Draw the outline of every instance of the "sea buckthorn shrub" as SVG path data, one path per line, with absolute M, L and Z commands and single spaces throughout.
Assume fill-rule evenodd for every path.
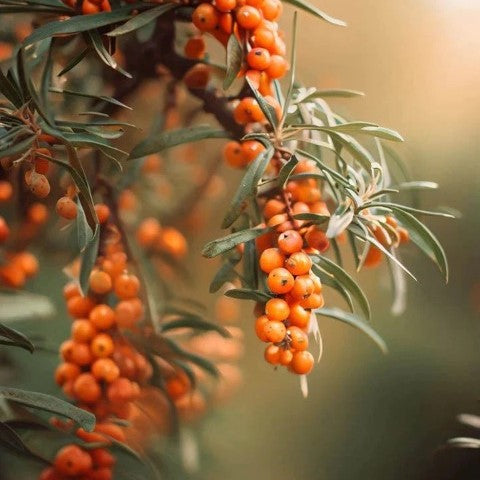
M 435 236 L 419 217 L 452 217 L 448 212 L 423 210 L 407 200 L 410 190 L 432 189 L 433 183 L 412 181 L 390 143 L 404 141 L 398 132 L 369 121 L 349 121 L 330 106 L 327 99 L 362 95 L 354 90 L 322 90 L 301 85 L 296 78 L 297 12 L 289 39 L 280 27 L 282 11 L 288 2 L 333 26 L 345 24 L 302 0 L 236 0 L 143 2 L 96 0 L 36 1 L 0 0 L 0 13 L 31 14 L 31 23 L 11 22 L 0 35 L 0 285 L 19 290 L 38 269 L 37 259 L 27 250 L 43 244 L 78 258 L 64 270 L 71 280 L 63 289 L 70 334 L 59 347 L 60 363 L 52 375 L 67 400 L 0 386 L 0 397 L 54 415 L 46 427 L 64 440 L 50 458 L 33 452 L 16 433 L 14 422 L 4 428 L 15 440 L 7 446 L 42 462 L 41 479 L 109 480 L 124 468 L 118 448 L 140 458 L 153 470 L 164 466 L 150 438 L 180 437 L 185 424 L 194 425 L 213 407 L 228 399 L 243 381 L 237 364 L 243 353 L 243 335 L 255 333 L 264 346 L 264 360 L 277 371 L 282 367 L 299 376 L 302 394 L 308 394 L 307 378 L 322 350 L 322 337 L 316 317 L 330 317 L 361 330 L 385 352 L 387 346 L 370 325 L 371 307 L 345 259 L 348 254 L 357 272 L 364 268 L 387 268 L 391 271 L 394 314 L 405 308 L 405 276 L 414 276 L 401 260 L 402 250 L 412 243 L 436 263 L 446 281 L 449 275 L 445 253 Z M 219 294 L 212 313 L 203 311 L 179 279 L 188 277 L 196 239 L 208 215 L 219 215 L 224 235 L 206 244 L 202 252 L 206 258 L 221 257 L 221 264 L 208 289 Z M 33 351 L 33 343 L 18 331 L 1 325 L 1 342 Z M 239 311 L 239 300 L 254 301 L 253 313 L 245 318 Z M 228 190 L 223 167 L 233 167 L 234 189 Z M 342 310 L 330 294 L 333 288 L 346 305 Z

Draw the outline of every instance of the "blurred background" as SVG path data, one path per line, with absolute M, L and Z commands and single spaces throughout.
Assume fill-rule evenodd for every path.
M 440 190 L 423 194 L 423 207 L 452 206 L 463 213 L 458 220 L 430 219 L 427 223 L 443 242 L 450 261 L 451 279 L 446 287 L 434 267 L 412 246 L 406 246 L 404 258 L 419 280 L 418 285 L 409 280 L 408 309 L 399 319 L 390 314 L 389 276 L 386 268 L 360 274 L 374 310 L 374 326 L 389 345 L 390 353 L 384 357 L 364 336 L 342 324 L 325 319 L 320 323 L 325 349 L 323 359 L 309 378 L 310 395 L 303 400 L 297 378 L 282 371 L 276 372 L 262 360 L 263 346 L 254 338 L 251 305 L 245 305 L 240 323 L 246 330 L 246 354 L 243 362 L 244 386 L 225 408 L 215 411 L 193 431 L 202 448 L 201 471 L 191 478 L 214 480 L 260 479 L 265 480 L 389 480 L 435 478 L 428 473 L 436 449 L 450 437 L 472 433 L 457 423 L 456 415 L 463 412 L 480 413 L 480 359 L 480 258 L 478 240 L 480 233 L 480 114 L 480 2 L 476 0 L 325 0 L 313 2 L 321 9 L 349 23 L 347 28 L 330 26 L 303 13 L 299 14 L 298 65 L 299 79 L 306 85 L 357 89 L 366 93 L 366 97 L 329 102 L 334 108 L 353 119 L 373 121 L 401 132 L 407 142 L 399 148 L 416 179 L 439 182 Z M 217 202 L 218 213 L 211 215 L 205 228 L 194 238 L 190 260 L 194 274 L 193 296 L 203 300 L 208 297 L 208 283 L 219 264 L 200 258 L 202 244 L 220 235 L 219 225 L 224 202 Z M 58 273 L 66 258 L 50 255 L 51 267 L 35 280 L 31 288 L 41 293 L 57 292 L 58 319 L 44 327 L 51 330 L 49 338 L 53 344 L 68 335 L 59 292 L 65 280 Z M 17 382 L 30 388 L 56 392 L 51 373 L 57 361 L 55 354 L 41 353 L 30 359 L 23 355 Z M 282 25 L 289 33 L 293 8 L 286 7 Z M 240 175 L 225 168 L 222 172 L 232 187 Z

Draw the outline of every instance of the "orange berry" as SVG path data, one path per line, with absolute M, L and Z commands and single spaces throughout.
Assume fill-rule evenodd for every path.
M 263 213 L 266 219 L 269 219 L 274 216 L 278 214 L 282 214 L 285 211 L 286 207 L 285 203 L 283 201 L 276 199 L 271 199 L 266 202 L 266 203 L 263 209 Z
M 86 343 L 90 342 L 93 339 L 97 332 L 95 328 L 92 323 L 88 320 L 84 319 L 79 319 L 72 322 L 71 332 L 72 338 L 75 342 Z
M 239 25 L 243 28 L 249 30 L 256 29 L 254 28 L 258 27 L 262 19 L 261 14 L 258 9 L 249 5 L 246 5 L 239 8 L 236 13 L 236 19 Z
M 279 298 L 274 298 L 266 302 L 265 308 L 265 313 L 270 321 L 282 321 L 287 319 L 289 315 L 290 311 L 288 303 L 284 300 Z
M 179 375 L 172 378 L 168 379 L 165 386 L 167 394 L 169 395 L 169 397 L 175 400 L 185 395 L 190 389 L 190 382 L 185 376 Z
M 315 287 L 313 280 L 307 275 L 300 275 L 295 278 L 294 285 L 289 294 L 296 300 L 303 300 L 307 298 L 314 293 Z
M 296 326 L 292 326 L 288 328 L 287 332 L 290 342 L 291 348 L 297 351 L 302 351 L 308 349 L 308 336 L 303 330 Z
M 185 238 L 181 232 L 176 229 L 172 227 L 165 227 L 161 232 L 159 240 L 157 244 L 159 248 L 167 253 L 176 259 L 181 259 L 187 254 L 188 248 L 187 242 Z
M 270 321 L 265 325 L 265 329 L 264 329 L 267 340 L 273 343 L 279 343 L 283 341 L 286 335 L 286 329 L 285 325 L 281 322 L 277 321 Z
M 83 373 L 78 376 L 74 382 L 73 387 L 73 392 L 75 397 L 82 402 L 89 404 L 93 404 L 99 400 L 101 396 L 101 389 L 97 381 L 93 375 L 89 373 Z
M 299 303 L 303 308 L 308 309 L 315 309 L 323 307 L 325 302 L 324 301 L 323 295 L 315 293 L 313 293 Z
M 225 160 L 228 165 L 234 168 L 242 168 L 247 164 L 242 147 L 240 143 L 236 141 L 230 141 L 225 144 L 223 151 L 223 155 Z
M 54 467 L 59 474 L 68 476 L 70 477 L 85 474 L 92 468 L 92 460 L 90 456 L 87 452 L 76 445 L 67 445 L 59 450 L 56 455 L 54 461 Z
M 214 4 L 217 10 L 221 12 L 229 12 L 235 8 L 237 3 L 236 0 L 215 0 Z
M 56 211 L 58 215 L 65 219 L 70 220 L 75 219 L 77 215 L 77 206 L 75 202 L 70 198 L 65 196 L 59 198 L 56 204 Z
M 260 267 L 262 271 L 266 273 L 270 273 L 274 269 L 283 267 L 285 261 L 285 257 L 283 253 L 277 248 L 268 248 L 263 251 L 260 257 L 259 262 Z
M 89 282 L 89 286 L 91 291 L 102 296 L 112 290 L 112 280 L 109 274 L 103 271 L 99 270 L 93 270 L 90 275 Z
M 312 273 L 311 272 L 310 277 L 314 284 L 314 293 L 321 293 L 323 288 L 322 289 L 322 284 L 320 278 L 316 275 Z
M 278 239 L 278 245 L 281 250 L 287 254 L 291 254 L 300 251 L 303 245 L 303 240 L 301 236 L 297 231 L 293 230 L 287 230 L 280 235 Z
M 273 365 L 278 365 L 280 362 L 281 348 L 275 345 L 270 345 L 268 346 L 267 346 L 264 353 L 264 357 L 267 362 Z
M 110 210 L 108 206 L 106 204 L 102 203 L 96 203 L 94 207 L 98 220 L 99 223 L 102 224 L 106 223 L 110 215 Z
M 112 438 L 119 442 L 125 442 L 126 438 L 125 432 L 119 426 L 112 423 L 107 422 L 103 423 L 98 423 L 95 427 L 95 432 L 97 432 Z M 122 380 L 123 379 L 119 378 L 115 382 Z
M 80 366 L 84 366 L 90 364 L 92 360 L 92 357 L 89 346 L 87 344 L 76 342 L 72 340 L 65 340 L 60 346 L 60 352 L 63 359 L 67 362 L 76 364 Z
M 262 48 L 269 49 L 274 45 L 276 37 L 273 31 L 263 26 L 261 26 L 254 30 L 253 37 L 253 41 L 254 47 L 258 47 Z
M 294 252 L 285 262 L 285 267 L 294 275 L 303 275 L 308 274 L 312 266 L 312 261 L 309 255 L 303 252 Z
M 269 321 L 268 317 L 266 315 L 262 315 L 256 319 L 255 326 L 255 331 L 257 336 L 261 341 L 266 342 L 268 341 L 265 331 L 265 329 Z
M 393 216 L 389 215 L 387 216 L 386 217 L 386 223 L 396 229 L 398 227 L 398 223 L 396 219 Z
M 9 201 L 13 194 L 13 188 L 10 182 L 6 181 L 0 181 L 0 202 L 4 202 Z
M 128 402 L 132 400 L 134 396 L 134 389 L 133 384 L 128 378 L 120 377 L 115 380 L 108 386 L 107 393 L 108 400 L 113 403 L 121 403 Z
M 370 245 L 366 256 L 363 265 L 368 268 L 372 268 L 376 267 L 382 262 L 382 258 L 383 258 L 382 252 L 379 248 L 374 245 Z
M 205 42 L 201 36 L 189 38 L 185 45 L 184 49 L 185 57 L 193 59 L 200 59 L 204 57 L 205 53 Z
M 259 70 L 265 70 L 270 67 L 271 61 L 270 54 L 267 49 L 258 47 L 252 49 L 247 55 L 247 60 L 248 64 L 252 69 Z
M 17 265 L 12 263 L 2 266 L 0 269 L 0 280 L 6 285 L 12 288 L 22 288 L 26 281 L 26 276 L 23 270 Z
M 291 325 L 296 326 L 303 329 L 307 327 L 309 323 L 310 317 L 310 311 L 309 311 L 303 307 L 298 303 L 293 303 L 295 304 L 290 305 L 290 310 L 289 321 Z
M 204 64 L 198 63 L 186 72 L 183 79 L 187 87 L 191 89 L 202 89 L 206 87 L 209 81 L 210 77 L 210 67 Z
M 27 214 L 28 220 L 37 225 L 44 224 L 48 217 L 48 211 L 45 205 L 40 203 L 36 202 L 29 207 Z
M 46 176 L 39 174 L 35 172 L 31 172 L 31 173 L 28 177 L 29 179 L 27 184 L 31 192 L 35 195 L 40 198 L 44 198 L 48 196 L 50 192 L 50 185 L 48 180 Z
M 73 297 L 82 295 L 81 294 L 80 289 L 77 283 L 73 281 L 71 281 L 64 286 L 63 291 L 63 295 L 65 300 L 67 300 Z
M 249 123 L 260 122 L 264 121 L 265 119 L 264 115 L 257 101 L 252 97 L 245 97 L 239 102 L 234 111 L 234 118 L 236 122 L 242 125 L 245 125 Z
M 314 248 L 322 252 L 326 251 L 329 247 L 330 243 L 329 240 L 324 232 L 312 226 L 305 235 L 305 239 L 309 247 Z
M 140 282 L 137 276 L 133 275 L 134 274 L 123 273 L 116 278 L 114 284 L 114 290 L 116 295 L 121 299 L 128 299 L 132 298 L 137 297 L 140 289 Z
M 143 220 L 139 226 L 136 233 L 136 237 L 139 244 L 143 247 L 148 247 L 152 246 L 154 242 L 158 239 L 161 231 L 161 226 L 157 219 L 150 217 Z
M 37 258 L 32 254 L 28 252 L 24 251 L 16 254 L 11 258 L 12 263 L 19 267 L 23 272 L 27 278 L 33 276 L 37 273 L 39 268 L 39 264 Z
M 399 236 L 399 240 L 401 244 L 406 243 L 410 240 L 410 235 L 407 229 L 406 229 L 402 227 L 398 227 L 397 230 L 397 232 Z
M 100 358 L 104 358 L 108 357 L 113 353 L 114 349 L 114 344 L 111 336 L 107 334 L 102 333 L 95 336 L 92 341 L 90 346 L 92 354 L 96 357 Z
M 121 300 L 115 307 L 115 320 L 118 327 L 123 328 L 130 328 L 134 327 L 140 316 L 134 303 L 132 300 Z
M 294 279 L 290 272 L 284 268 L 274 268 L 269 274 L 267 280 L 267 284 L 270 290 L 275 294 L 284 294 L 289 292 L 293 287 L 294 283 Z
M 279 359 L 279 363 L 284 366 L 288 366 L 291 362 L 293 357 L 293 353 L 291 350 L 285 349 L 281 349 L 280 352 Z
M 242 142 L 241 148 L 245 162 L 249 163 L 256 159 L 260 153 L 264 151 L 266 147 L 262 143 L 255 140 L 249 140 Z
M 265 19 L 271 21 L 275 21 L 281 14 L 283 9 L 282 4 L 280 0 L 264 0 L 261 5 L 260 8 L 262 12 Z
M 83 0 L 82 3 L 82 13 L 85 15 L 93 14 L 101 12 L 101 8 L 89 0 Z
M 270 58 L 270 62 L 266 70 L 267 75 L 272 79 L 276 79 L 280 78 L 284 76 L 288 69 L 288 63 L 282 56 L 274 54 Z
M 89 314 L 89 318 L 94 327 L 100 330 L 106 330 L 112 327 L 115 323 L 115 316 L 114 312 L 112 308 L 105 304 L 99 304 L 92 309 Z
M 97 380 L 103 380 L 109 383 L 113 382 L 115 380 L 120 376 L 120 372 L 119 368 L 114 361 L 109 358 L 98 358 L 93 364 L 91 368 L 91 372 Z
M 310 352 L 306 351 L 296 351 L 293 355 L 290 365 L 289 365 L 292 371 L 297 374 L 308 374 L 312 370 L 314 363 L 314 359 Z
M 93 462 L 94 467 L 100 468 L 111 467 L 115 464 L 115 458 L 107 449 L 103 448 L 96 448 L 98 449 L 93 449 L 89 451 Z
M 68 381 L 73 381 L 80 375 L 81 371 L 80 367 L 74 363 L 64 362 L 57 367 L 55 371 L 55 379 L 56 383 L 60 386 L 64 385 Z
M 192 21 L 195 26 L 201 31 L 211 31 L 217 26 L 219 18 L 219 14 L 214 7 L 210 4 L 206 3 L 202 3 L 195 9 L 192 15 Z
M 220 28 L 221 32 L 228 34 L 231 34 L 233 30 L 233 18 L 231 13 L 221 13 L 219 19 L 218 25 Z

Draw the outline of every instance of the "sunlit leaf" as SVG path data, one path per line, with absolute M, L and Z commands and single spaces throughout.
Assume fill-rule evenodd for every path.
M 223 87 L 225 90 L 229 88 L 237 77 L 238 74 L 242 66 L 244 55 L 243 49 L 235 34 L 231 34 L 228 41 L 226 51 L 226 61 L 227 69 L 224 78 Z
M 230 250 L 240 243 L 243 243 L 256 238 L 261 235 L 270 231 L 270 228 L 253 228 L 235 232 L 219 239 L 214 240 L 206 244 L 202 251 L 202 255 L 208 258 L 212 258 L 222 253 Z

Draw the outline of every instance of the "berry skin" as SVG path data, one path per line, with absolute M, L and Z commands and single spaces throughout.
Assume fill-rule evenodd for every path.
M 100 270 L 93 270 L 90 275 L 89 282 L 89 286 L 91 291 L 102 296 L 112 290 L 112 280 L 109 274 Z
M 77 283 L 73 281 L 71 281 L 64 286 L 63 291 L 63 296 L 65 300 L 68 300 L 73 297 L 80 296 L 81 296 L 80 288 L 79 287 Z
M 398 227 L 397 230 L 397 232 L 399 236 L 399 240 L 400 244 L 407 243 L 408 243 L 410 239 L 410 235 L 407 229 L 406 229 L 402 227 Z
M 294 252 L 285 262 L 285 268 L 293 275 L 304 275 L 308 274 L 312 266 L 312 261 L 309 255 L 303 252 Z
M 110 210 L 108 206 L 102 203 L 97 203 L 94 207 L 99 223 L 102 224 L 106 223 L 110 215 Z
M 177 260 L 183 258 L 187 253 L 188 249 L 188 245 L 186 240 L 184 236 L 181 232 L 176 229 L 172 227 L 165 227 L 162 231 L 157 245 L 160 250 L 162 250 L 171 256 L 177 259 Z
M 122 403 L 131 401 L 135 396 L 133 384 L 129 379 L 122 377 L 118 378 L 108 386 L 107 393 L 107 397 L 110 402 L 115 403 Z
M 324 303 L 324 299 L 322 295 L 317 293 L 313 293 L 299 303 L 303 308 L 308 309 L 315 309 L 323 307 Z
M 284 300 L 279 298 L 275 298 L 268 301 L 265 306 L 265 313 L 270 321 L 282 321 L 287 319 L 289 315 L 290 311 L 288 303 Z
M 298 327 L 292 326 L 287 330 L 287 334 L 289 338 L 290 342 L 291 348 L 297 351 L 302 351 L 308 349 L 308 337 L 306 333 Z
M 205 3 L 201 3 L 194 11 L 192 17 L 192 21 L 195 26 L 201 31 L 211 31 L 218 25 L 219 15 L 215 8 L 211 4 Z
M 267 49 L 263 48 L 253 48 L 247 55 L 247 61 L 249 65 L 252 69 L 259 70 L 264 70 L 268 69 L 271 63 L 271 59 L 270 54 Z
M 139 226 L 136 233 L 136 237 L 139 244 L 144 248 L 151 247 L 159 237 L 161 230 L 161 226 L 157 219 L 150 217 L 143 220 Z
M 294 285 L 289 294 L 296 300 L 303 300 L 307 298 L 314 293 L 315 287 L 313 280 L 307 275 L 300 275 L 295 278 Z
M 137 276 L 125 273 L 119 276 L 115 279 L 114 288 L 115 294 L 121 299 L 128 299 L 136 297 L 138 295 L 140 288 L 140 282 Z
M 312 370 L 314 363 L 314 359 L 310 352 L 306 351 L 298 351 L 293 354 L 293 357 L 289 366 L 294 373 L 299 374 L 308 374 Z
M 260 267 L 263 272 L 268 273 L 277 268 L 282 268 L 284 264 L 285 260 L 285 255 L 277 248 L 268 248 L 263 251 L 260 257 L 259 262 Z
M 92 323 L 88 320 L 84 319 L 79 319 L 72 322 L 71 332 L 72 338 L 75 342 L 84 343 L 90 342 L 95 336 L 97 332 L 95 328 Z
M 265 325 L 265 329 L 264 329 L 267 340 L 273 343 L 279 343 L 283 341 L 286 335 L 286 329 L 285 325 L 281 322 L 277 321 L 270 321 Z
M 269 341 L 266 334 L 265 329 L 269 321 L 268 317 L 265 315 L 261 315 L 263 316 L 258 317 L 255 323 L 255 331 L 257 336 L 261 341 L 265 342 Z
M 60 348 L 60 352 L 61 356 L 66 362 L 73 363 L 80 366 L 85 366 L 91 363 L 92 357 L 89 346 L 83 343 L 76 342 L 72 340 L 66 340 L 61 344 Z
M 97 423 L 94 431 L 100 433 L 108 437 L 110 437 L 119 442 L 125 442 L 126 436 L 123 430 L 117 425 L 110 423 L 104 422 L 106 423 Z M 115 381 L 118 382 L 122 380 L 121 377 Z M 122 379 L 125 380 L 127 379 Z
M 279 0 L 264 0 L 261 5 L 260 8 L 262 12 L 265 19 L 271 21 L 276 21 L 281 14 L 283 9 L 282 4 Z
M 115 307 L 115 321 L 119 328 L 132 328 L 136 324 L 140 317 L 140 316 L 134 303 L 132 300 L 123 300 L 118 303 Z
M 248 140 L 243 142 L 241 146 L 243 155 L 247 164 L 251 162 L 257 158 L 259 154 L 266 149 L 262 143 L 255 140 Z
M 189 39 L 186 43 L 184 49 L 185 57 L 193 59 L 200 59 L 204 57 L 205 53 L 205 42 L 201 36 L 197 36 Z
M 267 284 L 272 293 L 277 294 L 284 294 L 289 292 L 293 287 L 294 283 L 294 279 L 290 272 L 284 268 L 276 268 L 269 273 L 267 280 Z
M 29 221 L 36 225 L 40 225 L 46 222 L 48 218 L 48 212 L 47 208 L 43 204 L 36 202 L 31 205 L 27 213 L 27 217 Z
M 241 100 L 237 106 L 234 111 L 234 118 L 236 122 L 242 125 L 245 125 L 249 123 L 261 122 L 265 120 L 264 115 L 257 101 L 252 97 L 246 97 Z
M 299 303 L 295 303 L 290 305 L 290 310 L 289 321 L 291 325 L 296 326 L 300 328 L 305 328 L 308 326 L 310 318 L 310 312 L 303 307 Z
M 329 246 L 329 241 L 325 233 L 321 230 L 312 227 L 306 232 L 305 239 L 309 247 L 319 250 L 321 253 L 327 250 Z
M 92 2 L 88 0 L 83 0 L 82 5 L 82 13 L 85 15 L 93 14 L 101 12 L 101 8 Z
M 279 347 L 275 345 L 271 345 L 267 346 L 264 353 L 264 357 L 267 362 L 273 365 L 278 365 L 280 362 L 281 351 L 280 347 Z
M 382 262 L 383 254 L 382 256 L 382 251 L 377 247 L 373 245 L 370 245 L 366 257 L 365 256 L 364 266 L 368 268 L 373 268 L 378 266 Z
M 115 314 L 112 308 L 105 304 L 101 304 L 94 307 L 89 314 L 89 318 L 94 327 L 100 330 L 106 330 L 112 327 L 115 323 Z
M 66 362 L 61 364 L 57 367 L 55 373 L 55 380 L 58 385 L 61 386 L 69 381 L 73 381 L 80 375 L 81 371 L 80 367 L 75 364 Z
M 234 168 L 243 168 L 247 163 L 243 152 L 242 145 L 238 142 L 234 141 L 230 141 L 225 144 L 223 151 L 223 155 L 225 160 L 228 165 Z
M 120 371 L 118 367 L 112 359 L 106 358 L 100 358 L 94 362 L 91 368 L 91 372 L 97 380 L 103 380 L 110 383 L 117 379 L 120 375 Z
M 80 295 L 76 295 L 68 299 L 67 304 L 67 309 L 70 315 L 74 318 L 86 318 L 89 314 L 92 309 L 95 305 L 94 301 L 89 297 L 84 297 Z
M 229 12 L 235 8 L 237 3 L 236 0 L 215 0 L 215 6 L 218 11 L 223 12 Z
M 33 172 L 29 172 L 27 184 L 31 192 L 36 196 L 40 198 L 44 198 L 48 196 L 50 192 L 50 185 L 48 179 L 44 175 Z
M 17 265 L 11 263 L 6 265 L 5 265 L 0 268 L 0 281 L 6 285 L 12 288 L 22 288 L 26 281 L 26 276 L 22 269 Z
M 105 468 L 112 467 L 115 463 L 115 459 L 113 455 L 106 449 L 102 448 L 94 449 L 89 451 L 93 462 L 94 467 Z
M 108 357 L 113 354 L 114 350 L 114 344 L 111 336 L 106 334 L 97 334 L 92 341 L 90 347 L 93 355 L 98 358 L 104 358 Z
M 254 47 L 259 47 L 264 48 L 269 50 L 273 46 L 275 42 L 275 35 L 273 31 L 267 28 L 260 26 L 254 31 L 253 38 Z
M 67 445 L 58 451 L 54 461 L 54 467 L 59 474 L 68 476 L 70 477 L 85 474 L 92 468 L 92 460 L 88 452 L 75 445 Z
M 236 14 L 236 19 L 239 25 L 246 30 L 250 30 L 254 29 L 259 26 L 262 19 L 261 15 L 258 9 L 248 5 L 239 8 Z
M 232 14 L 230 13 L 221 13 L 219 19 L 219 24 L 218 24 L 222 32 L 229 35 L 233 32 L 233 21 Z
M 293 353 L 291 350 L 281 349 L 280 352 L 279 359 L 279 363 L 284 366 L 288 366 L 291 362 L 293 357 Z
M 271 199 L 266 202 L 266 203 L 263 209 L 263 215 L 268 219 L 278 214 L 282 214 L 286 210 L 286 206 L 285 203 L 280 200 L 276 199 Z
M 303 240 L 301 236 L 297 231 L 293 230 L 287 230 L 280 235 L 278 239 L 278 245 L 280 249 L 284 252 L 288 254 L 292 254 L 300 251 L 303 245 Z
M 59 198 L 56 204 L 56 211 L 58 215 L 65 219 L 70 220 L 75 219 L 77 215 L 77 205 L 72 199 L 67 196 L 64 196 Z
M 38 261 L 34 255 L 28 252 L 24 251 L 16 254 L 11 258 L 11 262 L 15 265 L 21 269 L 27 278 L 34 276 L 38 272 L 39 266 Z
M 0 181 L 0 202 L 4 202 L 9 201 L 13 194 L 13 188 L 10 182 L 6 181 Z
M 267 75 L 272 79 L 277 79 L 283 77 L 286 73 L 288 69 L 288 63 L 282 56 L 274 54 L 270 58 L 270 62 L 266 70 Z
M 89 373 L 83 373 L 78 376 L 73 385 L 73 392 L 75 397 L 80 401 L 88 404 L 92 404 L 96 402 L 100 399 L 102 393 L 99 385 L 97 381 L 93 375 Z

